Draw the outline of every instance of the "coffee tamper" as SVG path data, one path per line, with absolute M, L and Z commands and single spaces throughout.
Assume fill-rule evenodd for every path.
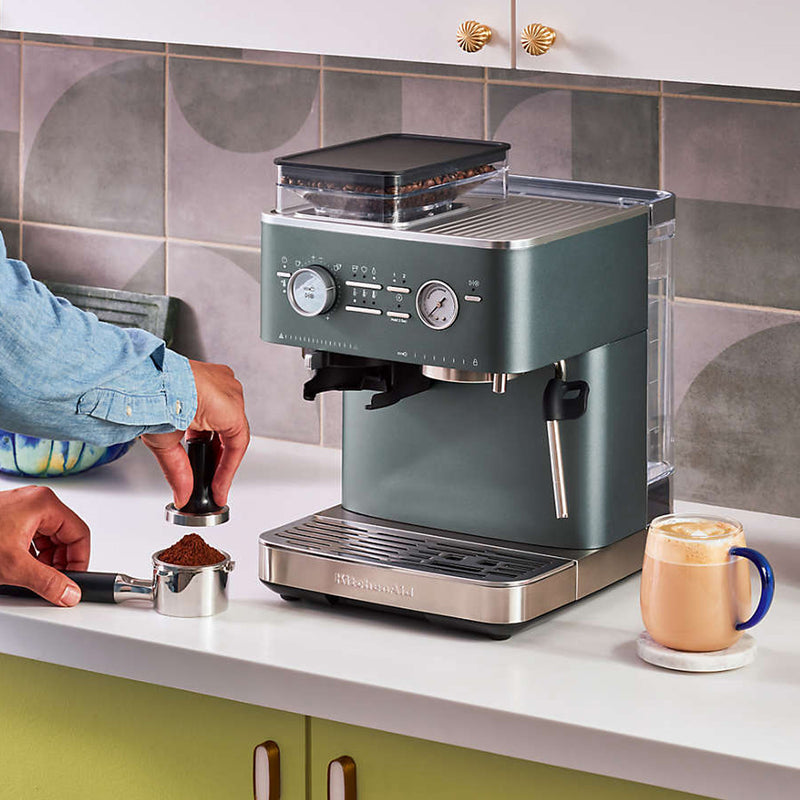
M 213 445 L 214 434 L 210 432 L 203 432 L 194 435 L 191 439 L 187 439 L 186 447 L 193 475 L 193 489 L 189 501 L 178 510 L 172 502 L 166 506 L 166 520 L 177 525 L 193 527 L 205 527 L 218 525 L 227 522 L 229 518 L 229 509 L 227 505 L 219 506 L 214 499 L 211 487 L 216 467 L 216 452 Z

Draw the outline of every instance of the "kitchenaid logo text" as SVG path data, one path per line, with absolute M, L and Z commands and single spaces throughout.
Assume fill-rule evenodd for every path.
M 335 584 L 352 588 L 385 594 L 412 598 L 414 595 L 414 588 L 401 584 L 380 584 L 374 583 L 368 579 L 357 579 L 348 574 L 336 572 L 335 575 Z

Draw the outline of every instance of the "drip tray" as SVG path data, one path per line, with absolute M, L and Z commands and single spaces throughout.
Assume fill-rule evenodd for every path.
M 460 621 L 459 627 L 489 626 L 481 632 L 507 637 L 509 630 L 494 631 L 492 626 L 517 626 L 576 599 L 577 575 L 576 560 L 504 546 L 485 544 L 467 536 L 400 525 L 350 514 L 337 507 L 260 535 L 259 575 L 262 581 L 287 599 L 326 599 L 328 603 L 346 601 L 413 612 L 444 622 Z

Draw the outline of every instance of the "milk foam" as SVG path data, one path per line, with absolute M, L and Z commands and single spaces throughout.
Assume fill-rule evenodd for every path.
M 745 538 L 741 527 L 725 520 L 689 518 L 685 519 L 673 518 L 660 523 L 656 521 L 647 540 L 646 552 L 651 558 L 670 563 L 692 565 L 706 565 L 723 564 L 729 562 L 729 551 L 732 547 L 745 546 Z

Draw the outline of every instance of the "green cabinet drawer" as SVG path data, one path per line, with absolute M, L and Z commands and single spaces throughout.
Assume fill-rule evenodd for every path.
M 193 800 L 247 800 L 252 797 L 252 749 L 269 738 L 279 744 L 281 760 L 281 800 L 305 799 L 305 717 L 168 688 L 2 655 L 0 659 L 0 797 L 33 799 L 90 800 L 103 798 Z
M 489 797 L 507 800 L 646 800 L 687 800 L 698 796 L 661 788 L 580 772 L 318 719 L 312 719 L 311 724 L 309 763 L 311 793 L 310 800 L 327 800 L 327 766 L 331 760 L 347 754 L 355 760 L 358 800 L 484 800 Z

